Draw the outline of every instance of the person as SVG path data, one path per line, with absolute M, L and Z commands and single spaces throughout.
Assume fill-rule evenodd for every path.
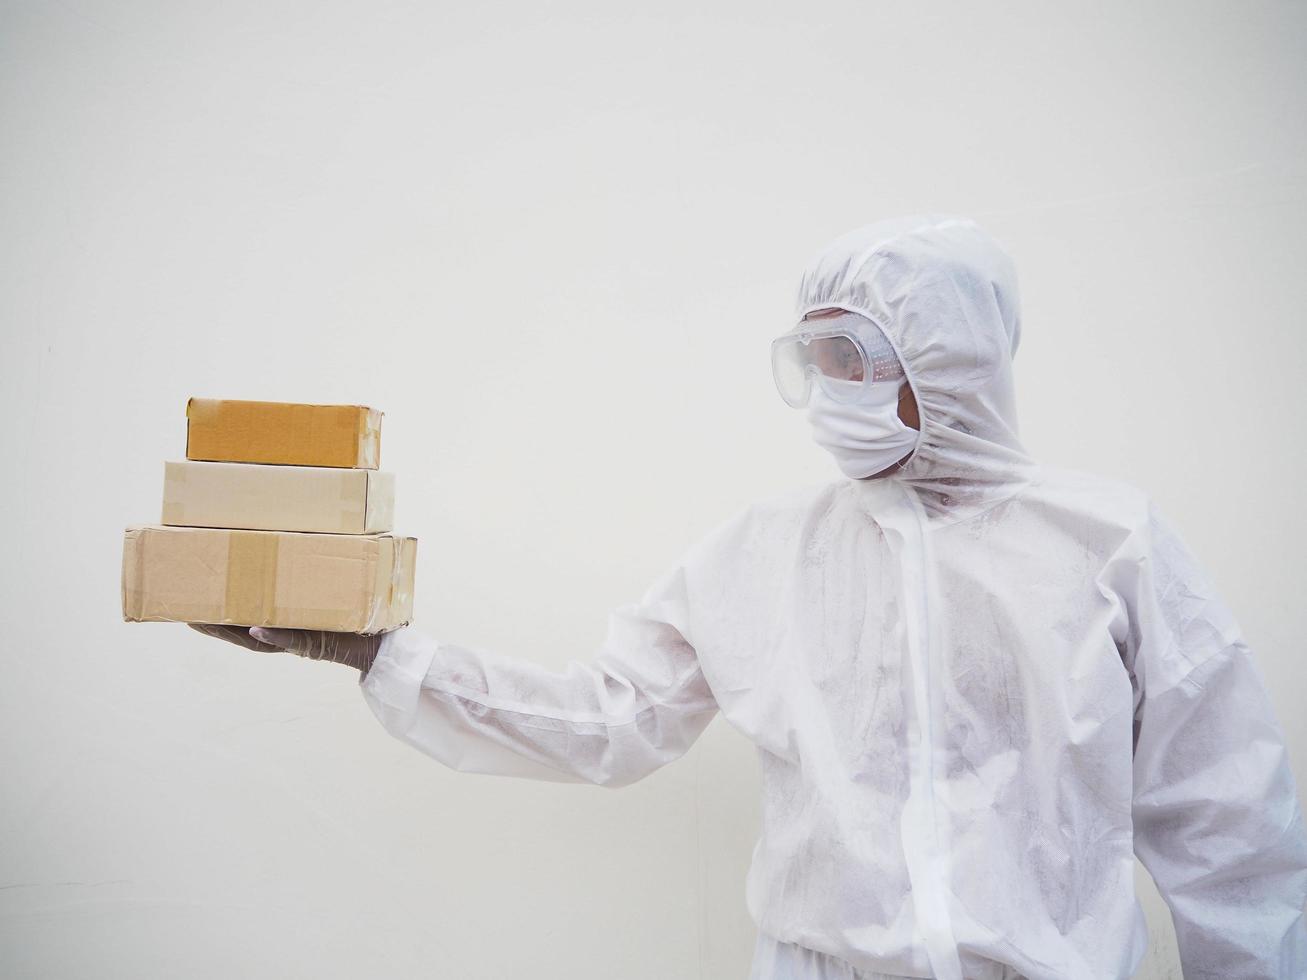
M 912 977 L 976 980 L 1131 977 L 1147 949 L 1147 927 L 1132 878 L 1137 854 L 1170 907 L 1186 979 L 1307 977 L 1307 835 L 1284 738 L 1248 643 L 1200 564 L 1146 492 L 1123 482 L 1035 462 L 1018 437 L 1012 366 L 1022 328 L 1012 259 L 972 220 L 924 214 L 872 224 L 835 240 L 810 262 L 800 283 L 797 327 L 773 343 L 773 369 L 783 398 L 807 412 L 815 439 L 835 457 L 841 477 L 756 500 L 696 543 L 637 600 L 615 610 L 597 656 L 557 671 L 401 629 L 377 637 L 204 627 L 232 641 L 356 666 L 364 699 L 392 735 L 456 770 L 623 787 L 681 756 L 718 712 L 757 746 L 764 804 L 745 897 L 758 929 L 752 980 Z

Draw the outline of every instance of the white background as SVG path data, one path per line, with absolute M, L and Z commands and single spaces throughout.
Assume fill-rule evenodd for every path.
M 1211 572 L 1252 644 L 1286 731 L 1300 785 L 1307 783 L 1302 636 L 1304 308 L 1307 304 L 1307 5 L 1300 3 L 921 4 L 531 3 L 66 3 L 0 3 L 0 283 L 4 643 L 0 645 L 0 974 L 16 977 L 172 977 L 743 978 L 754 941 L 742 885 L 756 831 L 758 779 L 751 747 L 718 719 L 686 758 L 623 791 L 455 774 L 389 738 L 365 707 L 350 669 L 247 653 L 176 626 L 120 622 L 119 565 L 122 527 L 158 520 L 163 460 L 182 456 L 187 396 L 366 403 L 385 410 L 382 465 L 398 474 L 398 530 L 420 537 L 416 629 L 559 667 L 596 651 L 610 609 L 633 598 L 702 534 L 757 496 L 838 474 L 771 387 L 767 342 L 788 327 L 801 265 L 830 238 L 868 221 L 926 209 L 974 216 L 1011 250 L 1021 275 L 1025 320 L 1016 366 L 1023 440 L 1040 460 L 1119 476 L 1149 490 Z M 1155 943 L 1139 977 L 1178 977 L 1169 917 L 1139 870 Z

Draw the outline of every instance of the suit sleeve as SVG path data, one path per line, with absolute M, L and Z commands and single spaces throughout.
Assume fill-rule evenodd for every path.
M 1235 621 L 1179 535 L 1150 502 L 1147 520 L 1118 572 L 1128 625 L 1121 647 L 1135 692 L 1133 817 L 1135 852 L 1151 875 L 1172 914 L 1185 980 L 1204 978 L 1307 978 L 1307 929 L 1303 920 L 1307 897 L 1307 836 L 1283 731 L 1276 718 L 1262 675 Z
M 619 787 L 634 782 L 684 754 L 713 718 L 718 708 L 687 635 L 689 610 L 684 569 L 679 565 L 659 579 L 639 601 L 623 605 L 610 614 L 605 640 L 596 655 L 587 662 L 573 660 L 562 671 L 551 671 L 535 663 L 436 640 L 406 626 L 385 636 L 374 664 L 360 682 L 364 699 L 389 733 L 449 767 L 460 771 Z

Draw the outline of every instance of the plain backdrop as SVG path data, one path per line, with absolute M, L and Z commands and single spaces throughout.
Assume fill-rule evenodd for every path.
M 0 644 L 0 975 L 29 978 L 430 977 L 468 978 L 744 978 L 754 937 L 742 890 L 759 818 L 754 750 L 719 718 L 685 758 L 622 791 L 457 774 L 391 739 L 366 709 L 351 669 L 245 652 L 174 625 L 122 623 L 118 580 L 123 527 L 158 520 L 164 459 L 182 458 L 187 396 L 363 403 L 384 409 L 382 466 L 398 474 L 397 529 L 420 538 L 415 627 L 432 635 L 558 667 L 596 653 L 608 614 L 751 498 L 839 475 L 771 386 L 768 341 L 790 327 L 800 268 L 828 239 L 868 221 L 923 210 L 974 216 L 1015 256 L 1023 289 L 1023 339 L 1016 366 L 1023 440 L 1042 461 L 1114 475 L 1149 490 L 1211 573 L 1248 637 L 1286 731 L 1300 785 L 1307 783 L 1301 578 L 1307 220 L 1307 5 L 1300 3 L 901 4 L 615 3 L 32 2 L 0 2 L 0 323 L 4 642 Z M 1153 945 L 1138 977 L 1179 978 L 1169 914 L 1139 868 Z

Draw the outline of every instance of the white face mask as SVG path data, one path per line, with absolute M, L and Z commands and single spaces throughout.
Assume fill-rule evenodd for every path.
M 843 474 L 852 479 L 866 478 L 895 464 L 912 450 L 919 436 L 918 430 L 906 425 L 898 416 L 899 392 L 904 380 L 868 384 L 862 401 L 847 404 L 835 401 L 818 386 L 814 386 L 807 410 L 815 441 L 833 455 Z M 826 380 L 826 384 L 858 384 Z

